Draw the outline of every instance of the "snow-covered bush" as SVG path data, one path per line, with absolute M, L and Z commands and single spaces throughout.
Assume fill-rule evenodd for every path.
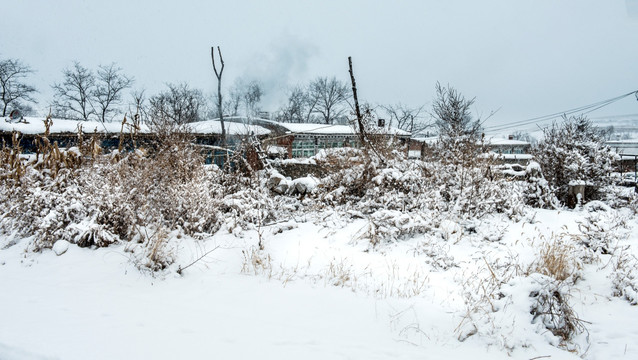
M 374 244 L 406 238 L 416 234 L 436 231 L 443 219 L 452 219 L 462 224 L 494 213 L 503 213 L 510 217 L 516 217 L 523 213 L 523 204 L 519 187 L 516 183 L 492 171 L 492 162 L 489 157 L 478 154 L 473 161 L 446 160 L 439 158 L 427 161 L 409 160 L 399 154 L 388 158 L 382 158 L 357 150 L 343 150 L 327 154 L 315 159 L 317 164 L 334 170 L 321 179 L 313 198 L 332 208 L 341 209 L 369 220 L 369 226 L 364 235 Z M 272 180 L 274 190 L 285 180 L 281 178 Z
M 602 202 L 592 202 L 585 205 L 590 210 L 583 221 L 578 221 L 578 228 L 582 234 L 576 236 L 577 240 L 591 252 L 595 254 L 612 254 L 615 250 L 618 240 L 625 238 L 629 235 L 629 231 L 626 218 L 610 208 Z M 601 209 L 597 211 L 592 211 L 595 209 Z
M 568 235 L 548 240 L 536 239 L 542 241 L 539 253 L 530 263 L 521 263 L 517 253 L 504 256 L 500 253 L 494 257 L 487 256 L 477 261 L 477 269 L 458 278 L 464 290 L 463 296 L 467 309 L 465 317 L 456 330 L 460 341 L 474 335 L 490 339 L 492 343 L 509 350 L 519 347 L 526 347 L 535 342 L 534 337 L 540 337 L 554 346 L 575 347 L 571 343 L 575 335 L 585 331 L 584 324 L 575 313 L 570 303 L 572 288 L 581 275 L 582 264 L 578 258 L 573 255 L 576 246 Z
M 523 197 L 527 205 L 538 208 L 546 208 L 546 209 L 559 207 L 558 200 L 552 191 L 547 181 L 543 176 L 540 165 L 536 161 L 531 161 L 527 166 L 525 172 L 525 181 L 523 191 Z
M 44 175 L 32 167 L 27 167 L 27 173 L 21 178 L 21 186 L 11 186 L 6 183 L 2 184 L 2 191 L 3 195 L 0 199 L 0 203 L 3 209 L 1 224 L 3 231 L 17 231 L 26 236 L 34 236 L 34 249 L 49 248 L 58 240 L 64 240 L 83 246 L 106 246 L 116 241 L 118 237 L 109 227 L 96 221 L 100 216 L 99 205 L 91 203 L 88 195 L 78 186 L 76 177 L 82 170 L 71 171 L 65 168 L 59 172 L 57 177 L 53 178 Z
M 186 138 L 165 138 L 150 151 L 148 157 L 141 157 L 132 152 L 114 163 L 111 156 L 101 156 L 91 161 L 87 160 L 77 168 L 60 167 L 55 177 L 36 164 L 28 164 L 18 185 L 9 181 L 3 181 L 0 185 L 3 194 L 0 201 L 3 207 L 1 226 L 4 231 L 19 231 L 27 235 L 34 235 L 34 249 L 49 248 L 58 240 L 64 240 L 83 246 L 105 246 L 120 241 L 140 240 L 139 227 L 174 230 L 178 229 L 186 234 L 194 234 L 200 232 L 215 232 L 221 225 L 222 198 L 227 195 L 221 184 L 221 172 L 213 168 L 205 168 L 197 151 Z
M 614 296 L 623 297 L 633 305 L 638 305 L 638 258 L 630 252 L 628 247 L 617 250 L 617 254 L 614 254 L 613 261 L 612 283 L 614 290 Z
M 636 205 L 638 204 L 638 195 L 636 192 L 635 188 L 631 187 L 618 186 L 614 185 L 610 185 L 601 188 L 600 191 L 602 195 L 601 201 L 604 201 L 604 203 L 615 209 L 625 208 L 629 208 L 635 210 L 637 209 Z
M 424 174 L 427 178 L 429 187 L 435 192 L 439 200 L 438 209 L 468 219 L 477 219 L 493 213 L 504 213 L 511 217 L 515 217 L 521 214 L 523 204 L 519 188 L 515 182 L 493 173 L 490 163 L 485 163 L 481 160 L 469 165 L 431 162 L 426 163 Z
M 540 323 L 563 341 L 568 341 L 574 336 L 586 330 L 583 323 L 575 313 L 568 301 L 569 296 L 568 292 L 569 288 L 565 283 L 547 276 L 537 274 L 531 277 L 536 283 L 537 287 L 529 293 L 531 300 L 530 313 L 533 317 L 532 321 Z
M 608 146 L 604 145 L 604 139 L 600 131 L 593 127 L 590 121 L 584 116 L 564 118 L 561 124 L 555 124 L 544 129 L 544 137 L 532 151 L 542 170 L 544 176 L 560 201 L 564 203 L 571 202 L 575 203 L 575 199 L 569 199 L 569 183 L 578 182 L 587 185 L 585 196 L 587 200 L 600 198 L 599 189 L 610 182 L 609 174 L 613 171 L 612 165 L 618 156 Z

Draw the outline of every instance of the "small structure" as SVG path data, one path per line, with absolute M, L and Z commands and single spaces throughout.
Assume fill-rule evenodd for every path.
M 604 144 L 608 146 L 613 150 L 620 156 L 619 169 L 620 173 L 631 172 L 635 172 L 634 176 L 638 170 L 638 140 L 619 140 L 615 141 L 608 141 Z
M 515 140 L 511 135 L 506 139 L 490 138 L 487 142 L 488 146 L 492 152 L 498 154 L 499 159 L 501 159 L 504 164 L 521 164 L 526 165 L 533 157 L 530 153 L 531 145 L 528 141 Z
M 572 209 L 583 204 L 588 200 L 586 197 L 588 187 L 591 191 L 591 185 L 584 181 L 570 181 L 568 186 L 567 206 Z

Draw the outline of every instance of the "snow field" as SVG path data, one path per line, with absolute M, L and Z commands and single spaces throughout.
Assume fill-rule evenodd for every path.
M 501 216 L 487 219 L 477 226 L 477 233 L 454 242 L 432 235 L 416 236 L 409 240 L 381 245 L 374 252 L 360 235 L 368 224 L 362 219 L 340 222 L 334 216 L 328 225 L 316 223 L 319 218 L 285 222 L 233 234 L 225 228 L 206 240 L 172 239 L 178 248 L 176 263 L 156 275 L 138 270 L 124 244 L 92 250 L 71 245 L 59 256 L 49 249 L 40 254 L 25 252 L 28 239 L 17 240 L 17 244 L 0 251 L 0 305 L 0 358 L 18 359 L 43 358 L 73 359 L 152 358 L 278 358 L 343 359 L 498 358 L 528 359 L 540 356 L 563 359 L 637 358 L 638 312 L 624 300 L 613 296 L 610 284 L 611 269 L 603 262 L 583 265 L 581 278 L 569 291 L 569 302 L 588 328 L 565 347 L 529 314 L 529 293 L 535 286 L 531 277 L 516 277 L 514 261 L 521 269 L 536 258 L 542 243 L 555 234 L 577 230 L 576 222 L 585 217 L 587 212 L 538 210 L 525 221 L 505 223 Z M 495 311 L 484 309 L 491 304 L 470 302 L 482 291 L 487 291 L 492 271 L 506 283 L 498 289 L 505 297 L 494 302 Z M 178 275 L 175 270 L 213 249 L 211 253 Z M 495 229 L 501 229 L 500 241 L 485 241 Z M 468 324 L 477 327 L 473 336 L 463 330 Z M 12 239 L 4 237 L 3 248 Z M 265 249 L 257 248 L 260 238 Z M 635 242 L 635 236 L 623 241 Z

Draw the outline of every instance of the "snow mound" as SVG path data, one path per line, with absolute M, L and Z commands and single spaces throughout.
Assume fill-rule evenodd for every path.
M 53 252 L 58 256 L 60 256 L 67 252 L 68 249 L 70 245 L 70 242 L 66 240 L 57 240 L 54 244 L 52 248 Z

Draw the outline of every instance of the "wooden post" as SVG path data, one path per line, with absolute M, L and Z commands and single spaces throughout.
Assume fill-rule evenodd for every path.
M 351 79 L 353 95 L 354 105 L 355 103 L 355 109 L 359 130 L 359 134 L 360 140 L 362 145 L 366 146 L 365 139 L 365 130 L 362 117 L 359 106 L 357 93 L 356 82 L 353 74 L 352 61 L 351 57 L 348 57 L 349 67 L 349 72 Z

